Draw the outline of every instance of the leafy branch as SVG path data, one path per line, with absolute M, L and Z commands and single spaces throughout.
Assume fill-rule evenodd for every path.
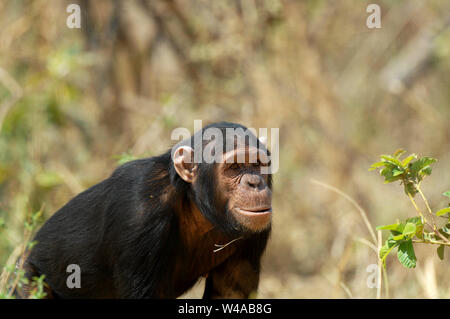
M 407 268 L 412 268 L 416 267 L 417 259 L 414 252 L 414 244 L 423 244 L 440 245 L 437 249 L 437 253 L 441 261 L 444 257 L 444 252 L 445 246 L 450 246 L 450 205 L 433 213 L 428 201 L 421 188 L 421 184 L 426 177 L 431 175 L 432 171 L 431 165 L 437 161 L 436 159 L 429 157 L 418 158 L 417 154 L 411 154 L 402 160 L 402 156 L 406 153 L 404 150 L 398 150 L 392 155 L 381 155 L 381 160 L 373 164 L 369 170 L 379 169 L 380 175 L 384 177 L 386 183 L 399 182 L 403 185 L 404 191 L 410 200 L 418 214 L 418 216 L 406 219 L 403 223 L 398 221 L 394 224 L 381 226 L 377 227 L 377 230 L 390 230 L 390 235 L 381 248 L 379 252 L 379 257 L 382 261 L 383 266 L 386 267 L 386 257 L 397 247 L 397 256 L 401 264 Z M 417 204 L 415 197 L 418 193 L 425 204 L 426 210 L 425 215 L 421 210 Z M 434 217 L 445 218 L 445 226 L 439 227 Z M 442 194 L 450 198 L 450 190 Z

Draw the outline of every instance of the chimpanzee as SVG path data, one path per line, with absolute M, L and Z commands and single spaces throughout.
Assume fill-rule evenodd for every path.
M 37 242 L 24 263 L 28 278 L 45 274 L 46 290 L 48 298 L 176 298 L 193 286 L 201 276 L 207 277 L 203 298 L 248 298 L 258 287 L 260 268 L 260 260 L 267 243 L 271 226 L 272 177 L 269 171 L 264 172 L 261 168 L 270 166 L 270 152 L 247 128 L 239 124 L 221 122 L 206 126 L 191 137 L 180 142 L 180 146 L 159 156 L 131 161 L 117 168 L 110 177 L 77 195 L 51 217 L 41 228 L 35 238 Z M 205 151 L 199 157 L 193 142 L 200 137 L 202 149 L 209 143 L 217 146 L 211 154 L 220 155 L 219 160 L 205 161 Z M 71 274 L 69 265 L 76 265 L 80 271 L 80 287 L 69 287 L 67 280 Z M 209 128 L 220 132 L 227 138 L 205 140 L 202 134 Z M 234 130 L 234 136 L 229 136 L 228 129 Z M 27 289 L 17 294 L 24 297 Z M 248 160 L 256 153 L 255 161 Z

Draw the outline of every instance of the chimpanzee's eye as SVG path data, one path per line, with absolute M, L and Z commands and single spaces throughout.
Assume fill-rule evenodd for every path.
M 232 163 L 234 164 L 230 165 L 230 168 L 233 169 L 239 169 L 240 165 L 237 163 Z

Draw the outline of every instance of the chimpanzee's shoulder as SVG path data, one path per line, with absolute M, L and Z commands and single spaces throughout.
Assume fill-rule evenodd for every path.
M 129 176 L 131 174 L 137 174 L 142 173 L 151 169 L 155 166 L 156 163 L 153 157 L 148 157 L 150 158 L 144 158 L 130 161 L 123 164 L 117 167 L 112 174 L 111 177 Z

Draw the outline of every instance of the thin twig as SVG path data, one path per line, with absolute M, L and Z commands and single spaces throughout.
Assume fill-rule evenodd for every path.
M 432 217 L 432 222 L 433 224 L 428 223 L 424 217 L 424 222 L 432 229 L 435 234 L 445 242 L 448 243 L 450 243 L 450 241 L 445 237 L 438 231 L 434 220 L 434 216 L 426 198 L 420 188 L 420 185 L 417 185 L 416 188 L 424 201 L 427 207 L 428 212 L 429 212 Z M 417 206 L 412 198 L 413 197 L 409 194 L 410 197 L 412 201 L 416 208 L 417 209 L 418 209 Z
M 419 213 L 422 219 L 423 219 L 423 223 L 430 227 L 435 234 L 442 239 L 445 243 L 450 243 L 450 241 L 446 238 L 437 230 L 436 225 L 434 222 L 433 214 L 427 200 L 426 199 L 424 195 L 420 189 L 420 186 L 416 185 L 415 187 L 421 195 L 426 205 L 428 210 L 432 216 L 433 224 L 430 224 L 426 219 L 421 211 L 410 193 L 408 193 L 408 195 L 411 201 L 415 208 Z
M 373 243 L 366 239 L 358 237 L 359 238 L 355 238 L 355 240 L 369 247 L 373 250 L 374 250 L 374 252 L 378 254 L 379 249 L 378 251 L 377 245 L 376 247 Z
M 385 298 L 389 298 L 389 284 L 388 279 L 387 272 L 385 268 L 386 267 L 382 267 L 382 271 L 384 280 L 385 288 Z
M 433 225 L 433 228 L 436 229 L 436 226 L 433 213 L 428 202 L 428 201 L 424 195 L 420 187 L 420 183 L 416 188 L 419 193 L 424 201 L 428 211 L 431 216 L 432 221 Z
M 223 249 L 234 242 L 242 238 L 242 237 L 243 236 L 239 237 L 235 239 L 234 239 L 226 244 L 214 244 L 215 247 L 220 247 L 218 248 L 213 250 L 214 254 L 215 253 Z
M 341 287 L 345 292 L 350 299 L 353 299 L 353 296 L 350 290 L 345 284 L 345 283 L 341 281 L 340 284 Z
M 429 240 L 413 240 L 413 243 L 419 243 L 432 244 L 441 245 L 450 246 L 450 242 L 441 242 Z
M 420 209 L 417 205 L 414 199 L 410 193 L 408 191 L 408 195 L 413 205 L 418 212 L 424 223 L 428 224 L 426 219 Z
M 354 205 L 359 212 L 366 226 L 370 233 L 373 240 L 372 244 L 376 246 L 377 240 L 377 239 L 371 225 L 365 212 L 361 206 L 354 200 L 351 197 L 340 190 L 332 186 L 314 179 L 309 180 L 315 184 L 319 185 L 335 192 L 342 196 Z
M 381 249 L 382 245 L 382 234 L 380 230 L 377 231 L 378 239 L 378 248 L 377 252 L 378 266 L 377 271 L 378 269 L 377 292 L 377 297 L 375 298 L 379 299 L 381 298 L 382 274 L 382 261 L 380 257 L 379 259 L 378 253 Z

